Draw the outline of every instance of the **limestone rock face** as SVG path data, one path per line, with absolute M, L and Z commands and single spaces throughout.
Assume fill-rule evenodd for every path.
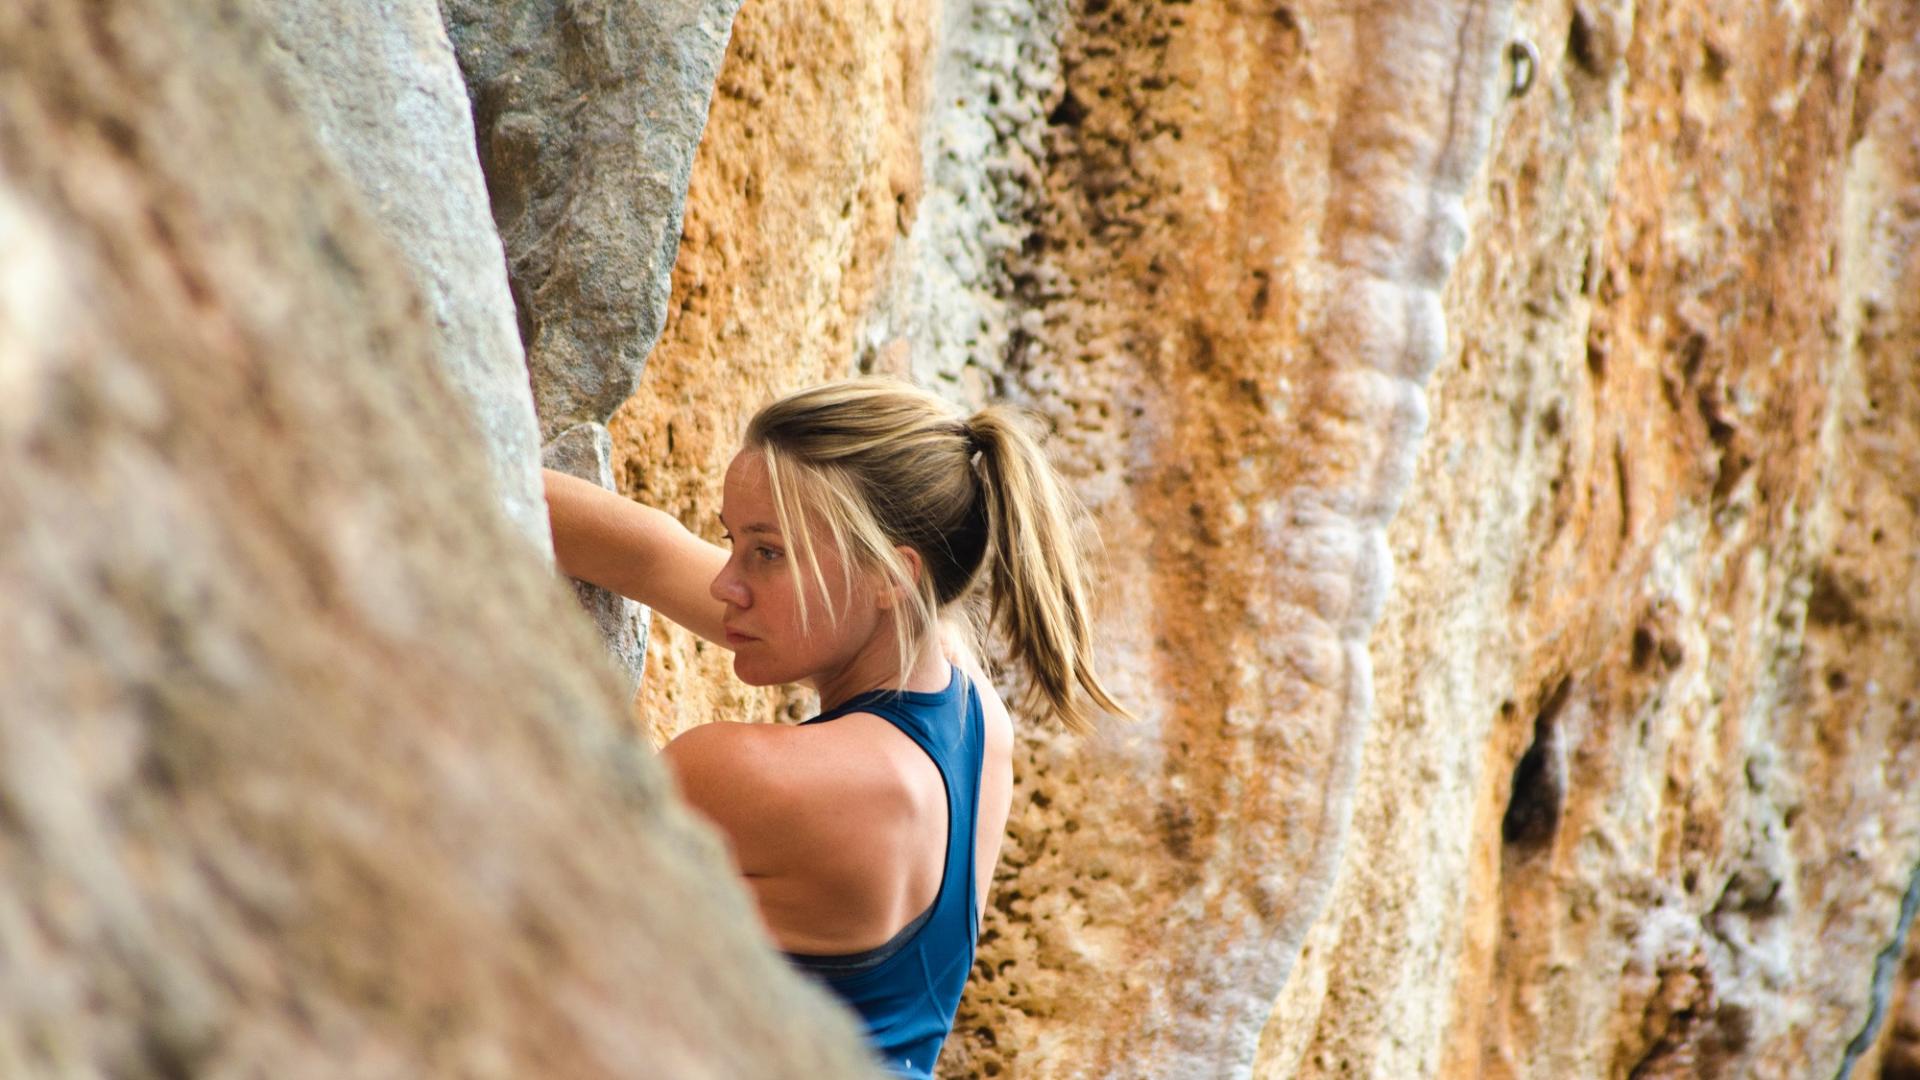
M 0 7 L 0 587 L 0 955 L 0 1076 L 869 1076 L 853 1024 L 768 950 L 714 833 L 684 817 L 657 766 L 621 728 L 622 701 L 569 597 L 491 498 L 477 428 L 435 356 L 434 315 L 391 246 L 266 71 L 271 44 L 239 7 L 182 0 L 89 4 L 28 0 Z
M 997 954 L 1017 962 L 982 978 L 972 1001 L 998 1042 L 966 1047 L 976 1066 L 1022 1070 L 1042 1046 L 1096 1075 L 1247 1075 L 1266 1019 L 1340 865 L 1360 755 L 1373 713 L 1368 638 L 1390 583 L 1386 535 L 1428 420 L 1422 384 L 1446 348 L 1440 290 L 1465 237 L 1464 197 L 1485 149 L 1506 32 L 1501 6 L 1437 4 L 1299 5 L 1253 17 L 1224 8 L 1106 9 L 1065 31 L 1059 102 L 1048 112 L 1050 153 L 1034 229 L 1014 264 L 1030 285 L 1005 378 L 1059 423 L 1058 453 L 1098 515 L 1108 561 L 1108 657 L 1143 722 L 1080 746 L 1044 735 L 1031 740 L 999 894 Z
M 1107 674 L 1142 719 L 1081 739 L 1023 726 L 1012 815 L 971 983 L 939 1067 L 945 1077 L 1910 1077 L 1920 1066 L 1920 724 L 1920 10 L 1905 0 L 1749 5 L 1538 0 L 808 3 L 700 4 L 446 2 L 531 365 L 546 461 L 672 511 L 711 537 L 722 474 L 749 414 L 778 392 L 859 369 L 910 372 L 962 404 L 1008 398 L 1040 413 L 1104 550 L 1100 621 Z M 272 38 L 186 0 L 86 6 L 29 0 L 0 19 L 0 522 L 0 587 L 17 605 L 0 645 L 0 1072 L 367 1074 L 841 1076 L 861 1070 L 853 1020 L 772 956 L 712 834 L 685 818 L 647 755 L 615 725 L 621 697 L 569 602 L 486 499 L 475 433 L 437 361 L 430 309 L 388 242 L 425 243 L 377 215 L 388 166 L 328 137 L 330 118 L 389 92 L 302 60 L 288 102 L 252 73 L 316 11 L 287 0 Z M 732 681 L 724 651 L 659 626 L 637 706 L 652 741 L 713 719 L 800 719 L 812 701 Z M 369 42 L 434 39 L 399 3 L 364 14 Z M 632 657 L 647 631 L 608 597 L 584 597 Z
M 742 10 L 693 176 L 669 322 L 640 389 L 613 424 L 622 488 L 707 528 L 738 427 L 773 392 L 852 369 L 909 370 L 967 404 L 993 393 L 1039 408 L 1103 538 L 1108 664 L 1144 723 L 1076 743 L 1044 730 L 1022 732 L 1013 815 L 975 973 L 941 1068 L 949 1076 L 1806 1076 L 1901 1060 L 1902 979 L 1874 980 L 1920 862 L 1920 616 L 1916 180 L 1911 4 L 1808 4 L 1754 14 L 1696 4 L 1022 4 L 959 1 L 806 36 L 781 4 Z M 803 715 L 809 705 L 727 683 L 722 656 L 661 628 L 641 705 L 657 739 L 704 720 Z M 918 177 L 899 177 L 899 145 L 917 139 Z
M 1915 573 L 1920 458 L 1915 297 L 1920 296 L 1911 4 L 1815 5 L 1760 14 L 1673 4 L 1621 11 L 1542 4 L 1517 11 L 1513 32 L 1540 56 L 1532 87 L 1505 110 L 1449 301 L 1456 339 L 1434 382 L 1434 430 L 1393 535 L 1399 581 L 1375 640 L 1379 709 L 1343 882 L 1268 1030 L 1266 1076 L 1833 1076 L 1876 1012 L 1875 955 L 1894 940 L 1920 857 L 1920 599 Z

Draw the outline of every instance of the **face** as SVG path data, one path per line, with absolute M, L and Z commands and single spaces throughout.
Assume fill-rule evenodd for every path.
M 710 585 L 711 596 L 725 605 L 726 644 L 734 650 L 735 674 L 751 686 L 798 682 L 816 686 L 847 681 L 853 673 L 871 664 L 883 632 L 892 640 L 874 589 L 856 584 L 849 597 L 847 571 L 832 544 L 815 535 L 812 542 L 825 584 L 825 592 L 803 563 L 797 592 L 790 560 L 800 559 L 780 530 L 764 457 L 749 449 L 736 455 L 725 476 L 721 517 L 731 548 L 728 561 Z M 800 596 L 804 592 L 809 622 L 802 630 Z M 838 619 L 829 616 L 828 596 L 834 598 Z

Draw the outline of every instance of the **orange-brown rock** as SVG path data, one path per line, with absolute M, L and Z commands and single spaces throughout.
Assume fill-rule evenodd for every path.
M 1920 408 L 1914 380 L 1920 269 L 1912 6 L 1829 4 L 1759 10 L 1542 4 L 1521 7 L 1514 28 L 1540 55 L 1534 86 L 1508 108 L 1473 216 L 1472 241 L 1450 290 L 1453 355 L 1435 376 L 1434 429 L 1394 536 L 1399 585 L 1374 642 L 1381 696 L 1345 879 L 1268 1031 L 1262 1074 L 1276 1076 L 1833 1076 L 1873 1009 L 1874 955 L 1895 936 L 1902 894 L 1920 864 L 1920 594 L 1915 591 Z
M 649 379 L 622 417 L 627 490 L 703 519 L 739 421 L 772 391 L 855 366 L 904 367 L 967 403 L 993 392 L 1040 407 L 1106 543 L 1108 656 L 1144 722 L 1077 744 L 1038 730 L 1023 739 L 1014 817 L 974 981 L 941 1067 L 946 1075 L 1791 1076 L 1837 1069 L 1874 1009 L 1873 971 L 1920 857 L 1920 696 L 1915 687 L 1915 318 L 1912 16 L 1898 4 L 1805 5 L 1741 14 L 1698 6 L 1197 4 L 940 10 L 926 39 L 879 19 L 862 54 L 833 30 L 817 46 L 743 11 L 694 178 L 673 313 Z M 642 709 L 661 737 L 707 718 L 804 710 L 740 693 L 684 643 L 657 653 Z M 1406 469 L 1405 504 L 1386 531 L 1392 590 L 1365 537 L 1300 511 L 1300 492 L 1350 491 L 1348 522 L 1388 521 Z M 919 70 L 919 181 L 893 181 L 898 143 L 917 122 L 890 80 Z M 1445 291 L 1379 289 L 1367 273 L 1398 266 Z M 1446 328 L 1422 416 L 1417 346 Z M 895 237 L 881 178 L 916 212 Z M 844 94 L 825 112 L 808 104 L 830 82 Z M 1452 276 L 1448 235 L 1466 241 Z

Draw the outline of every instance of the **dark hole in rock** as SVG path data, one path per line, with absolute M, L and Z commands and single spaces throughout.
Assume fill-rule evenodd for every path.
M 1814 573 L 1807 609 L 1808 618 L 1817 625 L 1841 625 L 1858 623 L 1862 620 L 1849 589 L 1830 569 L 1822 568 Z
M 1655 646 L 1655 639 L 1650 630 L 1644 626 L 1635 629 L 1633 636 L 1630 663 L 1634 671 L 1644 671 L 1652 656 Z
M 1063 96 L 1061 102 L 1048 114 L 1048 123 L 1052 126 L 1078 127 L 1090 113 L 1087 107 L 1069 90 Z
M 1571 689 L 1571 678 L 1562 677 L 1535 716 L 1533 740 L 1514 767 L 1509 803 L 1502 820 L 1502 836 L 1506 843 L 1524 851 L 1538 850 L 1548 845 L 1557 831 L 1565 796 L 1566 776 L 1557 723 Z
M 1593 33 L 1583 12 L 1576 8 L 1570 20 L 1567 43 L 1567 54 L 1572 57 L 1581 69 L 1587 73 L 1596 75 L 1600 73 L 1599 61 L 1594 48 Z

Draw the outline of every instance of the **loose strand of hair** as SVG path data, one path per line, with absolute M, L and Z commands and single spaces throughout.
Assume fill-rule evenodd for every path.
M 832 599 L 827 593 L 824 574 L 808 528 L 808 516 L 802 501 L 801 481 L 793 464 L 779 448 L 769 443 L 758 447 L 768 473 L 770 492 L 779 528 L 789 556 L 788 570 L 793 583 L 803 634 L 811 631 L 811 615 L 802 573 L 803 566 L 811 574 L 828 609 L 827 614 L 830 623 L 837 619 Z

